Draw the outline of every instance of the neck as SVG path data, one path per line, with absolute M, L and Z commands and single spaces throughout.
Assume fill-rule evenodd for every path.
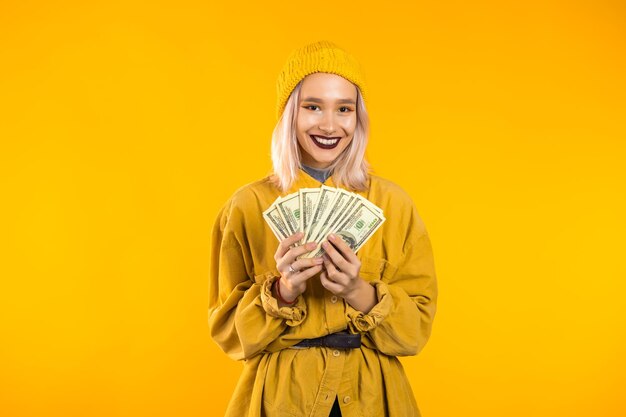
M 301 163 L 302 169 L 306 172 L 312 177 L 319 181 L 319 182 L 323 183 L 331 176 L 331 172 L 330 168 L 317 168 L 311 167 L 305 164 Z
M 330 169 L 330 167 L 317 167 L 302 163 L 302 166 L 312 170 L 323 172 L 328 172 Z

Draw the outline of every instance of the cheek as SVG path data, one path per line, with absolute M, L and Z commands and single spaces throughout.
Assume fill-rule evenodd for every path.
M 309 129 L 317 123 L 317 120 L 316 115 L 310 112 L 300 112 L 296 120 L 297 120 L 297 126 L 300 130 L 304 130 Z
M 356 128 L 357 121 L 356 116 L 352 116 L 354 117 L 347 118 L 343 120 L 342 119 L 341 125 L 342 129 L 347 132 L 351 134 L 353 134 Z
M 308 144 L 306 138 L 306 133 L 300 132 L 300 131 L 296 133 L 297 139 L 297 141 L 301 148 L 302 147 L 307 147 Z
M 345 141 L 346 140 L 342 141 L 345 143 L 342 146 L 342 151 L 348 147 L 352 141 L 354 139 L 350 138 L 352 139 Z
M 300 115 L 296 121 L 296 132 L 297 140 L 298 142 L 301 146 L 305 144 L 307 135 L 306 131 L 308 130 L 308 125 L 306 124 L 301 116 Z

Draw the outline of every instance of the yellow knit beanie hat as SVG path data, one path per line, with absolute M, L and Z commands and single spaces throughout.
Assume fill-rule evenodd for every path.
M 317 72 L 323 72 L 337 74 L 357 85 L 365 101 L 365 81 L 363 72 L 357 60 L 347 52 L 332 42 L 323 40 L 306 45 L 293 51 L 287 60 L 277 80 L 277 118 L 280 118 L 290 94 L 298 83 L 308 75 Z

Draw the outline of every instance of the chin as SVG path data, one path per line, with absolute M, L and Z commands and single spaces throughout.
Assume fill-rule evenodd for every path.
M 333 163 L 336 159 L 337 156 L 331 159 L 321 158 L 314 158 L 317 164 L 319 164 L 327 166 Z

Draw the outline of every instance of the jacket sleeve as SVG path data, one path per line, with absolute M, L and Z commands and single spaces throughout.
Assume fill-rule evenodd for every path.
M 437 286 L 431 243 L 423 223 L 413 205 L 405 240 L 402 244 L 402 255 L 397 265 L 387 263 L 381 278 L 369 282 L 375 287 L 378 303 L 366 314 L 347 305 L 346 314 L 350 331 L 364 334 L 364 345 L 391 356 L 409 356 L 418 354 L 423 348 L 430 337 L 432 325 L 436 310 Z
M 211 337 L 229 357 L 235 360 L 247 359 L 261 352 L 289 326 L 298 326 L 306 318 L 306 305 L 302 297 L 298 297 L 296 305 L 279 308 L 277 300 L 271 295 L 271 286 L 278 276 L 265 277 L 261 282 L 256 282 L 252 274 L 251 255 L 246 239 L 247 233 L 243 219 L 243 213 L 237 210 L 231 199 L 222 209 L 218 215 L 212 230 L 209 278 L 209 291 L 208 320 Z

